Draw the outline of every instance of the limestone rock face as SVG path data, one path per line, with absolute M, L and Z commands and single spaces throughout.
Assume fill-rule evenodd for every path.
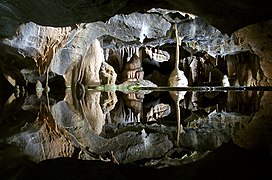
M 102 0 L 94 1 L 89 0 L 85 1 L 80 1 L 72 0 L 68 2 L 64 1 L 43 0 L 29 1 L 25 0 L 19 1 L 5 0 L 7 1 L 1 1 L 1 18 L 0 22 L 1 26 L 0 35 L 2 37 L 11 37 L 16 31 L 18 26 L 23 23 L 30 21 L 40 24 L 50 26 L 65 26 L 74 25 L 75 23 L 100 21 L 104 21 L 119 13 L 127 14 L 138 11 L 147 10 L 156 7 L 168 9 L 178 10 L 195 14 L 204 18 L 211 24 L 223 32 L 231 33 L 236 30 L 247 25 L 269 19 L 272 17 L 269 2 L 262 0 L 257 3 L 252 1 L 230 0 L 231 1 L 218 0 L 216 4 L 212 1 L 207 1 L 203 2 L 198 0 L 190 1 L 192 0 L 161 0 L 141 1 L 140 3 L 136 0 L 112 0 L 106 1 Z
M 107 62 L 103 62 L 100 69 L 100 74 L 99 72 L 101 84 L 105 84 L 112 85 L 116 84 L 117 76 L 117 75 L 113 67 L 108 64 Z
M 271 57 L 272 55 L 271 36 L 272 31 L 271 33 L 272 22 L 271 20 L 260 23 L 251 25 L 247 27 L 241 29 L 234 33 L 238 38 L 238 41 L 242 44 L 250 46 L 254 54 L 256 54 L 260 59 L 260 66 L 263 72 L 265 77 L 267 78 L 266 82 L 264 81 L 260 84 L 267 85 L 267 84 L 271 85 L 272 73 Z
M 147 13 L 134 13 L 126 15 L 116 15 L 110 18 L 105 22 L 78 23 L 72 26 L 56 27 L 43 26 L 30 22 L 20 25 L 13 36 L 1 39 L 1 45 L 5 50 L 0 53 L 21 59 L 18 64 L 24 61 L 33 61 L 34 66 L 24 67 L 30 71 L 37 69 L 38 75 L 44 76 L 47 70 L 58 75 L 63 75 L 74 68 L 68 68 L 73 64 L 86 61 L 82 59 L 88 58 L 92 52 L 89 46 L 95 39 L 99 39 L 101 46 L 105 51 L 105 58 L 107 58 L 106 49 L 113 49 L 120 50 L 127 46 L 138 48 L 144 46 L 154 47 L 156 46 L 174 42 L 172 22 L 175 17 L 179 23 L 178 28 L 181 41 L 185 44 L 184 48 L 192 51 L 199 52 L 204 51 L 213 57 L 220 56 L 232 55 L 243 52 L 250 51 L 253 43 L 246 43 L 245 38 L 243 31 L 235 33 L 231 35 L 223 34 L 217 29 L 207 23 L 203 18 L 197 17 L 186 17 L 179 13 L 175 13 L 171 11 L 150 11 Z M 100 72 L 106 76 L 112 76 L 112 79 L 108 77 L 103 80 L 96 76 L 90 83 L 100 84 L 97 82 L 104 81 L 106 83 L 114 83 L 115 76 L 111 68 L 104 63 L 101 65 L 88 67 L 92 68 L 96 66 L 97 70 L 91 69 L 97 72 L 99 68 L 103 68 L 107 67 L 108 75 L 105 70 L 101 69 Z M 258 77 L 250 77 L 254 83 L 250 82 L 243 83 L 249 85 L 257 85 L 261 83 L 265 83 L 265 78 L 269 76 L 269 70 L 264 70 L 269 67 L 268 59 L 262 62 L 262 68 L 265 72 L 263 78 L 260 72 Z M 249 40 L 253 34 L 263 34 L 265 31 L 253 33 L 256 29 L 250 28 L 250 33 L 246 32 Z M 167 14 L 173 16 L 172 20 L 165 18 Z M 169 58 L 167 54 L 162 54 L 164 60 Z M 259 53 L 255 48 L 254 52 L 259 56 L 264 56 Z M 128 52 L 128 59 L 134 54 L 129 51 Z M 12 73 L 6 68 L 6 73 L 11 76 Z M 269 23 L 263 23 L 263 25 L 269 28 Z M 2 61 L 6 64 L 10 64 L 10 61 Z M 82 65 L 88 69 L 83 63 L 78 67 L 79 70 Z M 265 52 L 268 58 L 270 52 Z M 22 69 L 16 69 L 19 73 Z M 17 76 L 18 79 L 25 80 L 22 78 Z M 88 75 L 82 71 L 82 74 Z M 253 41 L 256 45 L 256 40 Z
M 44 72 L 47 66 L 49 66 L 53 58 L 58 50 L 63 47 L 67 40 L 72 29 L 71 27 L 56 28 L 52 27 L 47 27 L 38 25 L 32 22 L 30 22 L 20 26 L 19 30 L 17 32 L 17 36 L 15 36 L 11 39 L 5 38 L 2 43 L 12 48 L 15 48 L 18 52 L 18 53 L 24 57 L 28 57 L 32 58 L 35 62 L 38 69 L 40 73 Z
M 66 82 L 66 86 L 70 87 L 71 85 L 75 87 L 78 83 L 82 84 L 85 86 L 91 86 L 103 84 L 115 84 L 116 78 L 117 76 L 112 67 L 105 62 L 103 50 L 100 45 L 99 41 L 97 39 L 91 42 L 90 43 L 89 48 L 79 61 L 73 63 L 69 66 L 67 71 L 65 75 L 64 76 Z
M 188 19 L 188 20 L 181 23 L 178 27 L 179 36 L 183 39 L 180 41 L 187 43 L 187 46 L 191 47 L 192 49 L 201 50 L 206 52 L 212 56 L 214 57 L 217 55 L 224 56 L 228 54 L 233 54 L 237 52 L 241 52 L 249 50 L 249 46 L 241 44 L 236 43 L 235 38 L 235 36 L 230 36 L 226 34 L 221 33 L 220 31 L 207 23 L 206 21 L 199 17 L 192 19 Z

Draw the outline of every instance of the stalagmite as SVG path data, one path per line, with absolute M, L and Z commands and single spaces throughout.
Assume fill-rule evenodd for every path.
M 231 86 L 230 85 L 227 75 L 224 75 L 222 82 L 222 85 L 225 87 Z
M 188 86 L 188 81 L 186 77 L 185 76 L 183 71 L 179 70 L 179 47 L 180 45 L 178 33 L 177 24 L 175 24 L 176 40 L 176 52 L 175 65 L 174 69 L 170 75 L 169 78 L 169 86 L 172 87 L 183 87 Z M 176 106 L 177 120 L 177 146 L 179 146 L 179 137 L 181 132 L 184 132 L 183 128 L 180 121 L 180 108 L 179 103 L 181 99 L 183 99 L 186 92 L 185 91 L 181 92 L 177 92 L 173 91 L 174 92 L 170 92 L 170 95 L 175 102 Z
M 192 76 L 193 85 L 198 86 L 196 85 L 201 85 L 202 83 L 203 68 L 201 63 L 199 59 L 198 59 L 194 56 L 193 55 L 193 59 L 190 65 Z

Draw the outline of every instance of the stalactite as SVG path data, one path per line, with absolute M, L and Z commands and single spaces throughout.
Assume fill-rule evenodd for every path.
M 121 60 L 123 61 L 125 53 L 125 49 L 123 48 L 119 49 L 121 50 L 120 55 L 121 53 Z
M 142 58 L 140 55 L 140 49 L 137 45 L 135 51 L 136 51 L 136 55 L 141 58 Z
M 107 47 L 104 51 L 104 55 L 105 61 L 107 61 L 109 57 L 109 49 Z

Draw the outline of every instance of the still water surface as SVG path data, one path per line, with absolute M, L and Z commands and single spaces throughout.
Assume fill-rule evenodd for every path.
M 271 140 L 272 114 L 271 110 L 272 98 L 270 89 L 256 89 L 247 90 L 243 88 L 230 89 L 226 90 L 220 89 L 213 89 L 205 87 L 186 91 L 179 91 L 168 88 L 144 88 L 135 92 L 131 91 L 102 91 L 88 90 L 84 95 L 79 97 L 68 90 L 63 94 L 43 94 L 40 98 L 35 94 L 29 94 L 7 101 L 1 113 L 1 146 L 15 146 L 17 155 L 27 157 L 33 161 L 38 162 L 48 159 L 52 159 L 60 157 L 72 157 L 77 159 L 111 161 L 119 164 L 134 163 L 146 166 L 151 166 L 159 168 L 184 164 L 199 160 L 225 143 L 232 141 L 237 145 L 248 150 L 271 156 Z M 15 157 L 12 150 L 5 159 L 6 162 Z

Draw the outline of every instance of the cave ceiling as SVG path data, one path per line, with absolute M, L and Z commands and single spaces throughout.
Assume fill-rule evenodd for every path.
M 232 37 L 233 33 L 242 28 L 255 23 L 265 22 L 272 18 L 271 8 L 267 1 L 225 0 L 209 1 L 193 0 L 153 0 L 149 1 L 137 0 L 79 0 L 75 1 L 53 0 L 0 0 L 0 12 L 1 16 L 0 21 L 0 41 L 1 56 L 5 57 L 10 56 L 14 59 L 19 59 L 20 63 L 16 62 L 12 64 L 10 60 L 2 61 L 5 67 L 2 66 L 2 71 L 7 74 L 11 75 L 10 65 L 17 66 L 14 68 L 21 70 L 27 67 L 35 67 L 39 61 L 51 63 L 51 71 L 60 75 L 64 75 L 68 67 L 73 61 L 77 61 L 87 52 L 86 45 L 96 39 L 102 38 L 103 42 L 101 45 L 104 50 L 108 48 L 121 48 L 125 46 L 136 47 L 154 47 L 174 43 L 175 39 L 173 31 L 173 24 L 178 21 L 179 35 L 186 46 L 207 52 L 211 56 L 234 54 L 241 52 L 250 51 L 261 57 L 269 57 L 270 51 L 266 50 L 270 48 L 269 40 L 257 43 L 253 42 L 245 41 L 246 37 L 255 36 L 256 33 L 265 34 L 256 38 L 261 39 L 266 39 L 270 37 L 270 33 L 264 32 L 270 29 L 271 21 L 266 24 L 251 29 L 251 34 L 245 29 L 241 36 L 247 35 L 242 40 L 237 38 L 237 34 Z M 12 73 L 14 79 L 22 79 L 21 72 Z M 193 16 L 188 18 L 185 13 L 196 15 L 196 20 Z M 267 70 L 264 77 L 270 77 L 269 70 Z M 263 43 L 265 47 L 256 47 Z M 268 58 L 267 60 L 262 62 L 269 62 Z
M 235 0 L 219 0 L 215 1 L 209 0 L 205 1 L 199 0 L 153 0 L 149 1 L 139 0 L 81 0 L 72 0 L 68 1 L 60 0 L 57 1 L 53 0 L 0 0 L 1 16 L 0 25 L 4 27 L 1 31 L 1 35 L 7 35 L 15 27 L 23 23 L 31 21 L 44 26 L 68 26 L 77 23 L 87 23 L 97 21 L 105 21 L 116 14 L 127 14 L 138 11 L 142 12 L 154 8 L 162 8 L 166 9 L 177 10 L 194 14 L 203 18 L 210 24 L 217 28 L 223 33 L 231 33 L 238 29 L 248 25 L 267 20 L 272 18 L 271 8 L 268 1 L 260 0 L 261 1 Z

